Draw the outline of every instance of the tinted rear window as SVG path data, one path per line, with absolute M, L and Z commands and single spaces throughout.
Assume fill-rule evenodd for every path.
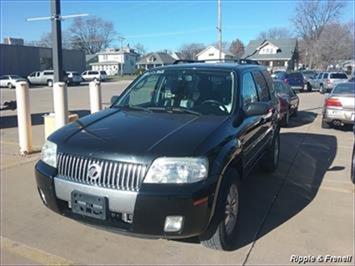
M 297 78 L 302 79 L 303 77 L 302 73 L 298 72 L 294 72 L 296 73 L 289 73 L 287 74 L 288 78 Z
M 265 80 L 261 74 L 260 72 L 253 72 L 253 74 L 259 97 L 260 101 L 265 101 L 265 102 L 270 100 L 270 97 L 267 85 Z
M 105 75 L 106 75 L 106 72 L 104 71 L 100 71 L 100 74 Z
M 355 91 L 355 83 L 350 82 L 348 83 L 343 83 L 336 86 L 332 93 L 333 95 L 335 94 L 339 95 L 340 94 L 354 95 Z
M 51 71 L 46 71 L 48 72 L 44 72 L 43 75 L 53 75 L 53 72 Z
M 344 73 L 331 73 L 330 76 L 330 78 L 335 79 L 347 79 L 347 75 Z

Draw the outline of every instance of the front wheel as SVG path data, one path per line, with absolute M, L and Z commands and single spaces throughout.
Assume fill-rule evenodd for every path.
M 53 86 L 53 81 L 52 80 L 48 80 L 47 83 L 48 86 L 51 87 Z
M 325 86 L 321 85 L 319 91 L 321 94 L 324 94 L 324 87 Z
M 276 170 L 278 166 L 279 161 L 280 145 L 280 139 L 279 134 L 280 133 L 276 132 L 274 138 L 273 138 L 271 146 L 267 148 L 266 153 L 265 151 L 264 157 L 265 158 L 261 159 L 261 166 L 264 170 L 268 172 L 272 172 Z
M 236 171 L 229 171 L 225 177 L 225 182 L 220 192 L 219 196 L 219 200 L 216 207 L 216 213 L 214 219 L 218 221 L 214 229 L 211 233 L 211 236 L 206 239 L 201 240 L 201 244 L 206 247 L 217 250 L 231 250 L 235 241 L 235 234 L 237 226 L 239 207 L 240 203 L 239 202 L 240 197 L 239 196 L 240 187 L 239 182 L 239 177 Z
M 12 89 L 13 87 L 11 83 L 8 83 L 7 86 L 9 89 Z

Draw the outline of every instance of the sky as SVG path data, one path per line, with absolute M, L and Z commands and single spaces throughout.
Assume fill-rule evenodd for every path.
M 194 0 L 171 0 L 159 1 L 143 0 L 139 1 L 101 0 L 61 0 L 61 15 L 66 15 L 78 13 L 87 13 L 91 16 L 96 16 L 113 23 L 117 34 L 126 38 L 125 43 L 131 46 L 141 42 L 147 51 L 156 51 L 165 49 L 172 50 L 177 50 L 185 43 L 195 42 L 209 44 L 216 42 L 217 38 L 216 28 L 217 18 L 217 0 L 206 0 L 202 1 Z M 238 37 L 246 44 L 251 40 L 256 38 L 259 33 L 273 27 L 285 27 L 293 31 L 291 19 L 294 14 L 297 1 L 266 1 L 235 1 L 222 0 L 222 15 L 223 41 L 230 42 Z M 25 18 L 46 16 L 50 15 L 50 0 L 39 0 L 35 1 L 25 0 L 0 0 L 0 20 L 1 24 L 0 33 L 1 40 L 8 36 L 22 38 L 26 41 L 35 41 L 40 39 L 43 34 L 51 30 L 50 21 L 37 21 L 27 22 Z M 340 21 L 347 22 L 354 19 L 354 0 L 348 0 Z M 71 19 L 62 22 L 63 31 L 71 25 Z M 114 40 L 113 46 L 119 46 L 119 41 Z

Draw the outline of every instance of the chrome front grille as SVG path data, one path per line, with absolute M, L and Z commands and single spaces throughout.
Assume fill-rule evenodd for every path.
M 60 153 L 58 156 L 58 175 L 68 180 L 86 184 L 127 191 L 138 191 L 140 187 L 147 170 L 147 166 L 142 164 L 138 164 L 106 160 L 84 157 L 85 156 L 72 155 Z M 88 173 L 90 169 L 92 173 Z

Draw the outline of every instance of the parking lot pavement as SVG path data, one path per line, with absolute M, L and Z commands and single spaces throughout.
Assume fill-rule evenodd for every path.
M 37 194 L 33 172 L 34 161 L 14 155 L 8 162 L 14 165 L 1 169 L 1 225 L 2 247 L 2 262 L 27 264 L 32 262 L 46 264 L 46 259 L 63 264 L 131 264 L 282 264 L 290 264 L 291 255 L 307 256 L 332 255 L 341 256 L 354 254 L 354 187 L 350 181 L 350 160 L 353 142 L 352 130 L 320 129 L 321 119 L 320 114 L 324 96 L 317 93 L 300 94 L 300 108 L 299 115 L 293 119 L 288 128 L 281 130 L 281 145 L 280 164 L 278 170 L 270 175 L 257 170 L 242 183 L 240 216 L 236 238 L 235 250 L 231 252 L 219 252 L 207 249 L 199 245 L 192 238 L 189 242 L 158 240 L 148 240 L 118 235 L 92 228 L 56 215 L 43 206 Z M 73 88 L 69 89 L 70 105 L 76 110 L 86 110 L 88 105 L 86 88 Z M 31 101 L 39 113 L 47 111 L 41 104 L 48 105 L 45 101 L 51 101 L 50 92 L 43 89 L 43 92 L 31 92 Z M 16 142 L 16 126 L 0 128 L 2 145 L 3 141 Z M 106 86 L 103 100 L 107 102 L 112 94 L 124 88 L 123 83 L 112 87 Z M 36 129 L 38 133 L 44 127 L 39 123 Z M 39 158 L 37 153 L 32 159 Z

